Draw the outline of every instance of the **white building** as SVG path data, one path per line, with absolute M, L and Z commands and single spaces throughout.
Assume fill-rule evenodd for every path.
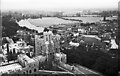
M 111 49 L 118 49 L 118 45 L 116 43 L 114 39 L 111 39 Z
M 72 46 L 74 46 L 78 47 L 79 45 L 79 43 L 75 43 L 71 41 L 69 44 Z
M 8 44 L 8 48 L 9 47 L 7 50 L 7 44 L 4 45 L 3 53 L 4 55 L 8 53 L 7 51 L 9 48 L 9 52 L 10 52 L 14 53 L 12 52 L 18 53 L 22 52 L 20 53 L 24 52 L 25 53 L 33 52 L 34 51 L 34 47 L 26 44 L 24 41 L 18 41 L 15 43 Z

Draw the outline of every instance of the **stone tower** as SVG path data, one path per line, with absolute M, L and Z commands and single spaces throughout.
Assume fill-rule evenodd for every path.
M 48 69 L 50 69 L 52 66 L 52 62 L 54 58 L 54 44 L 52 39 L 53 35 L 54 34 L 50 31 L 46 32 L 43 33 L 44 38 L 45 46 L 46 49 L 45 49 L 47 60 Z
M 41 36 L 35 35 L 35 52 L 34 50 L 35 56 L 42 55 L 43 55 L 45 51 L 44 44 L 45 46 L 44 42 L 44 39 L 42 38 L 39 37 Z
M 60 35 L 57 34 L 53 36 L 54 47 L 54 51 L 55 53 L 59 53 L 60 51 Z

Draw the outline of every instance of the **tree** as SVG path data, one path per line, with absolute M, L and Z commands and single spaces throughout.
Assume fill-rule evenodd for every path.
M 4 43 L 9 43 L 7 39 L 5 38 L 3 38 L 2 41 L 2 45 L 6 44 Z
M 12 38 L 14 42 L 18 41 L 19 39 L 19 37 L 14 37 Z
M 2 32 L 2 36 L 5 37 L 7 36 L 8 37 L 15 35 L 17 31 L 20 27 L 16 22 L 11 20 L 12 17 L 10 16 L 6 16 L 2 18 L 2 28 L 3 26 Z M 10 19 L 10 17 L 11 17 L 11 18 Z
M 50 30 L 48 28 L 44 28 L 44 32 L 48 32 Z
M 120 66 L 119 66 L 120 64 L 119 65 L 120 60 L 119 61 L 120 58 L 113 58 L 110 56 L 106 54 L 102 55 L 104 56 L 99 57 L 96 61 L 97 62 L 93 65 L 93 69 L 98 71 L 102 73 L 107 76 L 117 76 L 118 74 L 119 69 L 120 70 L 119 68 L 120 68 Z
M 57 30 L 54 29 L 52 32 L 54 33 L 52 34 L 57 34 Z
M 81 17 L 81 14 L 79 13 L 76 14 L 77 17 Z
M 102 18 L 103 16 L 103 21 L 106 21 L 106 17 L 112 16 L 111 15 L 108 10 L 108 13 L 107 11 L 103 11 L 101 14 Z

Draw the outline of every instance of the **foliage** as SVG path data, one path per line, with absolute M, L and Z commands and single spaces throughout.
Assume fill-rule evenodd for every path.
M 81 45 L 79 47 L 70 49 L 71 50 L 67 49 L 65 49 L 61 51 L 67 54 L 67 59 L 68 63 L 72 64 L 74 63 L 79 64 L 86 67 L 97 71 L 107 76 L 117 76 L 118 72 L 119 71 L 120 71 L 120 69 L 118 69 L 118 67 L 120 64 L 117 63 L 120 62 L 120 58 L 119 57 L 113 58 L 107 53 L 105 53 L 99 49 L 91 48 L 90 47 L 87 52 L 87 48 L 85 46 Z M 118 60 L 119 58 L 119 62 Z
M 16 19 L 10 15 L 6 15 L 2 17 L 2 37 L 12 37 L 17 34 L 17 31 L 20 30 L 24 30 L 33 32 L 37 32 L 37 31 L 29 29 L 26 27 L 21 27 L 16 23 Z

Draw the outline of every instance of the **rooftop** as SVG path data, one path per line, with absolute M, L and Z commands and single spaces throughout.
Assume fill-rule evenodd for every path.
M 22 69 L 22 66 L 20 64 L 16 63 L 12 64 L 0 67 L 0 74 L 1 72 L 4 73 L 11 71 Z

